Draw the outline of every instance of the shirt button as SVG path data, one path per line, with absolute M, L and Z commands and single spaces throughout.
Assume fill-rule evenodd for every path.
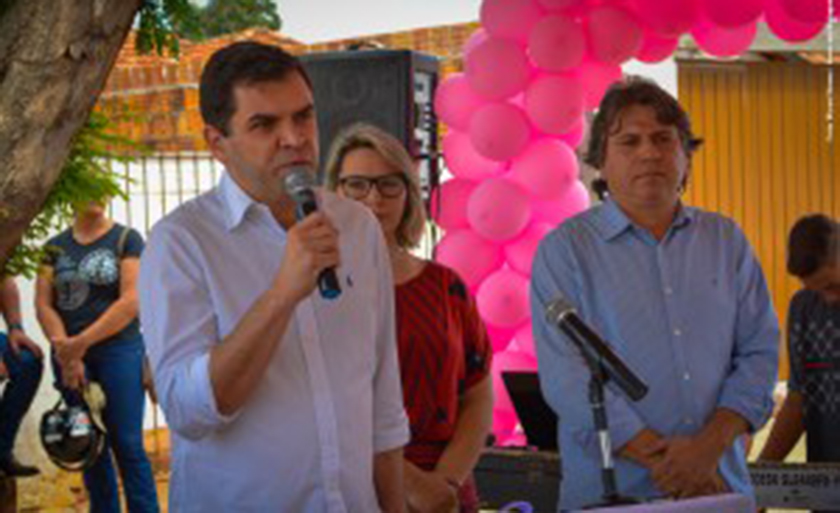
M 685 424 L 688 425 L 692 425 L 693 423 L 692 419 L 690 418 L 685 418 L 684 421 Z
M 689 381 L 691 378 L 690 373 L 686 372 L 687 373 L 684 373 L 683 377 L 685 381 Z
M 666 287 L 664 290 L 665 294 L 670 296 L 671 295 L 673 294 L 673 289 L 670 287 Z
M 678 337 L 682 335 L 682 331 L 678 328 L 673 331 L 674 335 Z

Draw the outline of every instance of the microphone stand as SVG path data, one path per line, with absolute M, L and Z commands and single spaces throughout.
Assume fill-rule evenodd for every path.
M 595 354 L 581 347 L 581 351 L 583 354 L 591 373 L 588 395 L 595 427 L 598 437 L 601 460 L 601 476 L 603 489 L 602 502 L 584 507 L 583 509 L 592 509 L 623 505 L 637 504 L 641 501 L 629 497 L 625 497 L 618 494 L 612 454 L 612 445 L 608 427 L 608 419 L 605 405 L 604 388 L 609 377 L 600 358 Z

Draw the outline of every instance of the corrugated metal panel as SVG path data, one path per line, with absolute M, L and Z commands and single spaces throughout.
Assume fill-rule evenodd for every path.
M 836 217 L 840 216 L 839 141 L 829 142 L 827 136 L 828 68 L 787 63 L 711 63 L 681 62 L 679 66 L 679 98 L 692 117 L 694 131 L 707 140 L 694 159 L 692 177 L 686 197 L 687 203 L 733 217 L 744 230 L 762 263 L 780 319 L 784 325 L 790 299 L 799 287 L 798 281 L 788 276 L 785 267 L 787 233 L 797 218 L 808 213 L 822 212 Z M 840 138 L 840 96 L 834 104 L 834 116 L 837 121 L 835 139 Z

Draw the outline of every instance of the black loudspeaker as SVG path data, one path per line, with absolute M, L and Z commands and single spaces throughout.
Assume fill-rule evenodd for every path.
M 340 130 L 356 122 L 366 122 L 377 126 L 398 138 L 419 164 L 421 184 L 424 199 L 428 202 L 432 188 L 437 187 L 439 171 L 437 123 L 433 108 L 433 100 L 438 81 L 439 62 L 435 57 L 406 50 L 349 50 L 349 51 L 314 53 L 303 55 L 301 59 L 312 81 L 320 134 L 319 139 L 323 168 L 332 142 Z

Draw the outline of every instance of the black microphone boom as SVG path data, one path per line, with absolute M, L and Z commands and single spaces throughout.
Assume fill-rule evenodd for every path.
M 624 362 L 603 339 L 580 318 L 572 305 L 563 299 L 557 299 L 550 302 L 546 308 L 546 318 L 549 323 L 555 325 L 573 341 L 584 354 L 588 361 L 594 362 L 602 367 L 607 378 L 612 379 L 621 390 L 633 401 L 640 401 L 647 393 L 648 387 Z
M 284 185 L 286 191 L 296 204 L 296 216 L 299 221 L 318 210 L 317 198 L 313 189 L 315 182 L 314 176 L 309 169 L 303 166 L 299 166 L 294 168 L 285 176 Z M 329 299 L 336 299 L 342 292 L 334 267 L 322 269 L 318 277 L 317 284 L 322 297 Z

